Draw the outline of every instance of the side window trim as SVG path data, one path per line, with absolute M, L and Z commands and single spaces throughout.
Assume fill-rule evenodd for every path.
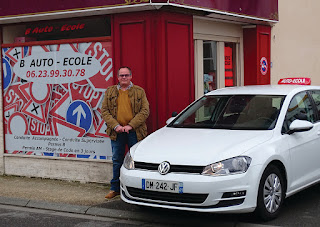
M 288 133 L 287 132 L 289 129 L 286 130 L 285 127 L 289 127 L 289 125 L 286 126 L 288 119 L 287 117 L 289 108 L 292 102 L 297 96 L 303 94 L 301 93 L 305 93 L 306 94 L 311 105 L 311 109 L 313 113 L 313 121 L 314 122 L 310 121 L 313 125 L 318 120 L 318 116 L 317 114 L 318 110 L 317 109 L 315 113 L 315 107 L 313 99 L 309 93 L 309 91 L 308 90 L 304 90 L 294 95 L 290 101 L 290 103 L 288 109 L 286 111 L 285 119 L 284 119 L 281 131 L 282 134 Z M 295 116 L 294 114 L 293 116 Z
M 313 109 L 315 116 L 315 122 L 313 123 L 319 122 L 320 120 L 319 112 L 320 110 L 318 110 L 316 103 L 313 97 L 312 96 L 312 92 L 316 92 L 315 93 L 318 91 L 320 96 L 320 90 L 309 90 L 308 89 L 307 93 L 311 101 Z

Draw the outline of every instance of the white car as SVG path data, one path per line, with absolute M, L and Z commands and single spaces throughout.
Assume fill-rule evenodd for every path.
M 121 199 L 128 203 L 139 205 L 201 212 L 234 213 L 255 212 L 264 220 L 271 220 L 277 216 L 285 198 L 297 192 L 320 181 L 320 87 L 313 86 L 271 85 L 226 88 L 212 91 L 190 105 L 176 117 L 168 120 L 166 126 L 156 131 L 130 149 L 125 158 L 120 177 L 121 187 Z

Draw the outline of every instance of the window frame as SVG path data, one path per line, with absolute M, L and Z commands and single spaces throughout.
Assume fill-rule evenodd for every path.
M 311 104 L 311 107 L 313 111 L 314 117 L 314 122 L 312 122 L 308 121 L 313 124 L 320 122 L 320 118 L 317 107 L 313 98 L 311 94 L 309 93 L 312 91 L 319 91 L 320 93 L 320 90 L 303 90 L 305 91 L 301 91 L 295 94 L 294 95 L 291 99 L 288 107 L 290 106 L 291 102 L 296 96 L 297 95 L 304 92 L 306 93 Z M 285 110 L 285 115 L 282 123 L 281 132 L 283 134 L 287 134 L 288 132 L 289 131 L 284 131 L 285 124 L 287 112 L 288 112 L 288 109 Z

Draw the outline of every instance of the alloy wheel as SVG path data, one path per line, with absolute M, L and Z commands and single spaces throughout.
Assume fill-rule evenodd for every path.
M 263 194 L 264 204 L 268 212 L 273 213 L 277 211 L 281 204 L 282 200 L 282 190 L 280 178 L 275 174 L 273 173 L 266 178 L 264 185 Z

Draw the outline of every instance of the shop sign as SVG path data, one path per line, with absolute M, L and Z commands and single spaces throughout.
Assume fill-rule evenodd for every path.
M 24 37 L 29 41 L 53 40 L 64 39 L 81 38 L 88 37 L 89 33 L 91 37 L 96 37 L 111 36 L 110 18 L 106 17 L 100 17 L 98 18 L 82 18 L 80 21 L 79 19 L 43 22 L 34 23 L 26 25 L 26 29 L 24 31 Z
M 278 81 L 278 84 L 288 85 L 292 84 L 290 85 L 311 85 L 311 78 L 301 77 L 297 77 L 299 78 L 283 78 Z
M 107 42 L 88 43 L 35 46 L 24 48 L 9 48 L 3 51 L 4 55 L 2 61 L 6 68 L 3 72 L 3 77 L 6 85 L 3 90 L 4 96 L 4 123 L 6 153 L 64 157 L 73 157 L 99 159 L 110 159 L 112 155 L 109 137 L 105 133 L 106 126 L 102 118 L 100 109 L 105 89 L 113 83 L 111 45 Z M 18 54 L 13 58 L 16 49 L 18 53 L 23 50 L 23 54 Z

